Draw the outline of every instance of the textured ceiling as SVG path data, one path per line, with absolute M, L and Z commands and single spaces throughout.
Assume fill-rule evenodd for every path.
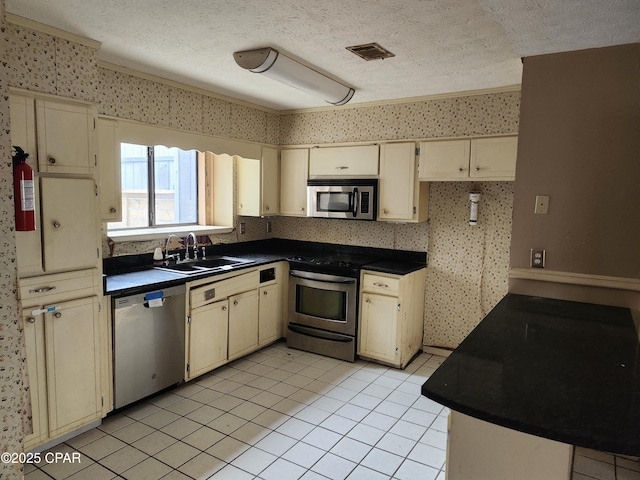
M 357 92 L 349 105 L 363 103 L 517 85 L 521 79 L 521 57 L 556 52 L 640 42 L 640 0 L 402 0 L 107 0 L 6 0 L 6 12 L 24 17 L 102 42 L 99 59 L 278 110 L 328 106 L 324 101 L 237 66 L 232 55 L 234 51 L 270 46 L 354 88 Z M 368 62 L 347 51 L 344 47 L 375 41 L 395 54 L 393 58 Z

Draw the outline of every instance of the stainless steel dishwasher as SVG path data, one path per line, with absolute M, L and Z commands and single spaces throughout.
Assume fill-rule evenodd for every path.
M 185 285 L 173 287 L 112 299 L 114 322 L 114 400 L 115 408 L 122 407 L 180 382 L 184 379 L 185 351 Z

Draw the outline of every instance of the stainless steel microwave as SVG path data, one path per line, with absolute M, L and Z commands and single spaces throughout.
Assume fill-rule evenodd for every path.
M 307 185 L 307 216 L 312 217 L 348 219 L 355 220 L 375 220 L 377 212 L 377 201 L 378 179 L 309 179 Z

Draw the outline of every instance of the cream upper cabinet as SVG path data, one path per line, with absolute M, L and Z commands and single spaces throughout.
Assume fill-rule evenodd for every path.
M 279 192 L 279 165 L 277 148 L 263 147 L 261 159 L 252 159 L 237 157 L 238 175 L 238 215 L 249 216 L 262 216 L 278 214 Z
M 515 180 L 515 173 L 517 153 L 517 136 L 510 136 L 508 137 L 482 138 L 472 140 L 471 145 L 470 177 L 474 179 L 507 180 Z
M 122 201 L 120 172 L 121 174 L 120 143 L 118 133 L 118 125 L 116 121 L 99 117 L 97 121 L 98 155 L 99 183 L 100 184 L 99 193 L 101 218 L 103 222 L 118 222 L 122 220 L 122 213 L 121 209 Z
M 426 141 L 420 143 L 419 177 L 423 180 L 436 181 L 467 181 L 480 180 L 511 181 L 515 179 L 515 168 L 517 152 L 517 136 L 505 136 L 503 137 L 494 137 L 467 139 Z
M 97 267 L 99 259 L 99 251 L 96 188 L 94 180 L 90 178 L 43 177 L 41 181 L 42 205 L 41 213 L 42 219 L 43 259 L 45 272 L 66 271 Z
M 10 94 L 11 146 L 18 146 L 31 155 L 32 159 L 29 163 L 33 166 L 37 159 L 37 150 L 35 132 L 35 104 L 33 98 L 24 96 L 17 94 Z
M 365 175 L 378 175 L 378 161 L 379 149 L 378 145 L 365 145 L 361 146 L 319 147 L 310 149 L 309 166 L 309 176 L 342 176 L 349 177 Z
M 419 181 L 417 173 L 417 160 L 415 150 L 415 144 L 411 142 L 386 144 L 380 145 L 380 166 L 379 187 L 378 220 L 387 221 L 395 221 L 418 222 L 426 221 L 428 217 L 428 183 Z
M 86 105 L 47 98 L 48 99 L 36 99 L 37 140 L 38 144 L 38 163 L 40 172 L 75 174 L 92 174 L 97 163 L 96 142 L 96 124 L 97 110 L 95 106 Z
M 362 270 L 361 275 L 361 288 L 358 339 L 358 355 L 373 360 L 403 369 L 422 346 L 423 330 L 425 273 L 427 269 L 423 268 L 405 275 L 398 275 Z
M 258 344 L 258 294 L 256 288 L 249 291 L 229 297 L 229 322 L 228 345 L 228 359 L 231 361 L 255 350 Z
M 290 216 L 306 216 L 307 190 L 307 183 L 309 171 L 309 149 L 285 149 L 280 151 L 280 214 Z

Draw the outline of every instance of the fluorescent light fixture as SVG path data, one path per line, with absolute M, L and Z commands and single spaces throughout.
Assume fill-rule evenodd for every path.
M 329 103 L 336 105 L 344 105 L 353 97 L 354 89 L 346 86 L 282 54 L 270 47 L 233 53 L 235 61 L 238 65 L 255 73 L 262 73 L 278 81 L 320 97 Z

